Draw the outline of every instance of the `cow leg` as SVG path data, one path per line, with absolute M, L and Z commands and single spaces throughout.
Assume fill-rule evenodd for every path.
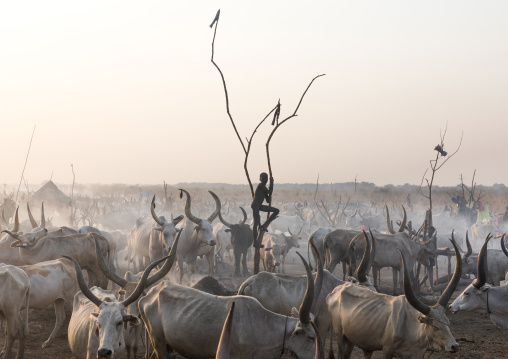
M 285 259 L 286 255 L 283 254 L 282 257 L 282 273 L 285 274 Z
M 374 282 L 374 286 L 376 286 L 376 283 L 378 279 L 378 275 L 380 274 L 373 266 L 372 268 L 373 278 Z M 378 287 L 379 289 L 379 286 Z
M 250 276 L 250 272 L 248 271 L 247 264 L 247 251 L 248 250 L 244 251 L 242 258 L 243 274 L 244 277 L 246 277 Z
M 373 353 L 372 351 L 364 350 L 363 351 L 365 359 L 369 359 L 371 358 Z
M 241 252 L 235 248 L 234 250 L 234 254 L 235 258 L 234 257 L 235 265 L 235 270 L 234 275 L 235 277 L 240 276 L 240 268 Z M 245 266 L 244 268 L 244 273 L 245 271 Z
M 209 272 L 209 276 L 213 276 L 214 270 L 214 252 L 212 249 L 211 254 L 207 254 L 206 257 L 208 261 Z
M 393 293 L 391 294 L 396 295 L 397 293 L 398 275 L 398 271 L 397 269 L 392 267 L 393 283 Z M 401 290 L 403 290 L 402 288 Z
M 52 343 L 56 336 L 65 319 L 65 309 L 64 307 L 65 303 L 63 299 L 59 298 L 54 303 L 55 315 L 56 319 L 55 326 L 49 338 L 43 343 L 42 348 L 44 348 L 48 346 Z
M 347 280 L 346 279 L 346 262 L 344 261 L 342 262 L 343 276 L 343 281 Z
M 393 353 L 394 351 L 392 347 L 387 347 L 389 348 L 384 347 L 382 351 L 383 356 L 383 359 L 392 359 L 393 357 Z
M 131 356 L 135 359 L 137 358 L 137 353 L 142 332 L 143 327 L 142 325 L 138 325 L 133 328 L 134 330 L 134 337 L 132 346 L 131 351 L 132 349 L 133 356 Z

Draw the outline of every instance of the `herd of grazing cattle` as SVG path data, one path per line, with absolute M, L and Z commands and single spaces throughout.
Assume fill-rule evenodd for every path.
M 447 312 L 483 311 L 499 327 L 508 329 L 508 286 L 500 286 L 508 268 L 508 254 L 503 237 L 499 235 L 501 250 L 486 248 L 494 237 L 488 234 L 478 254 L 474 254 L 466 234 L 466 253 L 451 232 L 449 241 L 455 261 L 453 274 L 433 306 L 421 298 L 420 264 L 426 269 L 429 285 L 434 285 L 431 275 L 438 247 L 437 231 L 428 238 L 411 228 L 404 208 L 398 231 L 394 230 L 386 207 L 387 233 L 373 227 L 336 228 L 312 225 L 314 216 L 281 216 L 282 230 L 270 229 L 260 250 L 264 271 L 251 276 L 246 261 L 252 251 L 253 235 L 246 210 L 242 208 L 239 223 L 228 223 L 219 197 L 209 190 L 214 206 L 203 209 L 212 213 L 206 218 L 200 218 L 191 212 L 192 200 L 188 191 L 180 190 L 185 196 L 184 214 L 169 220 L 155 211 L 155 195 L 149 205 L 151 217 L 140 217 L 124 235 L 88 226 L 78 228 L 47 226 L 42 206 L 40 225 L 27 210 L 32 229 L 22 231 L 17 209 L 11 224 L 4 219 L 4 229 L 0 238 L 0 314 L 6 334 L 5 347 L 0 355 L 1 359 L 23 358 L 32 309 L 45 309 L 53 305 L 55 310 L 55 327 L 41 347 L 50 346 L 65 322 L 65 306 L 72 306 L 72 314 L 67 330 L 69 347 L 76 359 L 107 358 L 150 358 L 167 359 L 175 352 L 187 358 L 280 358 L 283 354 L 302 359 L 325 358 L 324 342 L 328 337 L 337 344 L 339 358 L 350 358 L 354 346 L 361 349 L 367 359 L 376 351 L 382 351 L 383 358 L 423 358 L 428 349 L 457 352 L 459 347 L 451 331 Z M 212 277 L 227 253 L 234 264 L 234 273 L 224 273 L 246 278 L 236 294 L 229 291 Z M 308 235 L 307 258 L 296 252 L 306 272 L 301 277 L 284 274 L 286 261 L 292 247 L 300 248 L 301 235 Z M 378 293 L 380 270 L 387 267 L 393 270 L 393 295 Z M 204 258 L 209 276 L 192 287 L 183 284 L 194 282 L 198 258 Z M 450 305 L 450 299 L 460 283 L 468 285 Z M 342 281 L 332 273 L 339 262 L 343 264 Z M 463 279 L 469 273 L 474 274 L 475 280 Z M 146 340 L 143 351 L 139 350 L 143 336 Z M 221 224 L 212 225 L 217 217 Z

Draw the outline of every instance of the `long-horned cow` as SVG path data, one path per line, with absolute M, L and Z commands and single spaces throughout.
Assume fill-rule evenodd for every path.
M 487 283 L 487 260 L 488 254 L 487 245 L 492 236 L 487 236 L 479 254 L 477 266 L 477 270 L 478 276 L 454 301 L 448 308 L 455 314 L 461 311 L 476 311 L 488 314 L 491 320 L 500 328 L 508 329 L 508 314 L 506 297 L 508 299 L 508 286 L 505 285 L 497 287 L 493 287 Z M 501 238 L 501 245 L 508 257 L 504 243 L 504 238 Z
M 158 216 L 155 212 L 155 195 L 150 205 L 150 209 L 153 220 L 149 218 L 139 218 L 136 223 L 132 231 L 133 236 L 130 245 L 129 251 L 133 251 L 132 257 L 137 256 L 139 265 L 138 269 L 141 270 L 147 266 L 143 263 L 149 263 L 159 259 L 168 254 L 170 249 L 173 244 L 177 232 L 176 225 L 183 219 L 182 215 L 175 218 L 168 222 L 164 216 Z
M 80 234 L 58 237 L 47 237 L 47 229 L 42 228 L 36 232 L 32 232 L 28 238 L 22 235 L 11 232 L 8 233 L 17 240 L 11 243 L 11 247 L 19 247 L 20 257 L 25 264 L 34 264 L 45 261 L 57 259 L 65 255 L 73 256 L 88 273 L 91 282 L 96 282 L 101 288 L 107 288 L 107 279 L 101 271 L 97 262 L 95 254 L 95 239 L 99 242 L 102 254 L 107 258 L 108 263 L 112 262 L 111 254 L 108 241 L 103 237 L 95 233 Z
M 165 281 L 152 288 L 145 297 L 141 298 L 138 305 L 142 319 L 146 326 L 157 358 L 165 359 L 169 353 L 175 351 L 188 358 L 203 359 L 215 357 L 223 324 L 228 314 L 231 303 L 235 302 L 235 316 L 238 320 L 233 321 L 230 342 L 230 358 L 272 359 L 279 358 L 284 352 L 294 358 L 313 358 L 315 350 L 315 334 L 311 324 L 311 308 L 314 296 L 314 285 L 311 272 L 305 260 L 301 257 L 306 267 L 307 277 L 307 290 L 298 312 L 295 308 L 294 313 L 298 313 L 298 318 L 280 315 L 265 309 L 256 299 L 244 296 L 220 297 L 201 292 L 192 288 L 182 286 Z
M 187 263 L 190 266 L 192 277 L 195 275 L 197 255 L 205 255 L 208 261 L 209 271 L 210 277 L 213 273 L 214 247 L 216 245 L 216 241 L 213 235 L 213 228 L 211 224 L 220 212 L 221 206 L 221 202 L 214 192 L 208 191 L 214 199 L 216 206 L 214 212 L 206 219 L 201 219 L 193 215 L 191 211 L 191 199 L 189 194 L 186 190 L 180 189 L 186 195 L 185 212 L 186 219 L 181 238 L 177 251 L 177 259 L 180 272 L 180 283 L 182 282 L 183 276 L 183 262 Z
M 249 225 L 245 224 L 247 218 L 247 214 L 244 209 L 240 207 L 244 217 L 240 223 L 236 224 L 232 224 L 226 221 L 222 216 L 221 212 L 219 210 L 219 220 L 227 227 L 226 232 L 231 232 L 231 243 L 233 246 L 235 265 L 235 269 L 234 276 L 240 276 L 240 262 L 242 262 L 243 276 L 249 276 L 250 274 L 247 267 L 247 253 L 249 248 L 252 244 L 254 239 L 253 237 L 253 233 Z
M 105 359 L 120 358 L 125 350 L 124 328 L 127 323 L 140 326 L 141 322 L 138 317 L 127 313 L 128 306 L 138 299 L 145 287 L 150 273 L 153 268 L 164 260 L 171 260 L 166 257 L 155 262 L 148 266 L 133 292 L 124 300 L 119 302 L 116 293 L 96 287 L 90 289 L 85 283 L 81 269 L 77 261 L 71 257 L 64 256 L 74 262 L 78 284 L 81 290 L 74 296 L 73 310 L 68 329 L 68 335 L 69 345 L 74 356 L 79 359 L 87 359 L 96 358 Z
M 404 295 L 394 297 L 374 292 L 362 287 L 348 283 L 336 288 L 327 298 L 328 309 L 332 318 L 332 326 L 338 340 L 339 354 L 342 358 L 349 358 L 354 346 L 360 347 L 369 358 L 373 351 L 383 350 L 383 358 L 399 357 L 404 358 L 422 358 L 429 347 L 454 352 L 459 348 L 450 331 L 450 323 L 445 314 L 445 308 L 460 279 L 462 262 L 459 250 L 454 240 L 452 240 L 456 258 L 456 265 L 454 274 L 449 284 L 435 305 L 429 306 L 421 302 L 415 295 L 412 289 L 408 271 L 402 253 L 400 252 L 403 269 Z
M 24 355 L 25 341 L 28 334 L 28 318 L 29 306 L 30 284 L 29 278 L 23 270 L 14 266 L 0 263 L 0 319 L 6 319 L 7 325 L 5 346 L 3 351 L 0 355 L 3 359 L 12 359 L 12 350 L 15 339 L 18 338 L 18 350 L 16 359 L 22 359 Z M 20 312 L 23 305 L 27 311 L 24 324 Z
M 43 348 L 51 344 L 55 338 L 65 319 L 65 304 L 71 304 L 75 294 L 79 291 L 74 266 L 72 262 L 63 258 L 59 259 L 37 263 L 38 264 L 19 266 L 27 275 L 30 281 L 30 308 L 42 310 L 52 305 L 54 306 L 56 320 L 54 328 L 50 336 L 42 345 Z

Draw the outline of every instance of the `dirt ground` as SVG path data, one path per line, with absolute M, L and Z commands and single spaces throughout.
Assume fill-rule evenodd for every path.
M 501 333 L 485 315 L 474 313 L 460 313 L 456 315 L 448 315 L 451 322 L 451 330 L 460 346 L 460 350 L 454 354 L 450 354 L 443 352 L 428 352 L 424 358 L 508 358 L 508 340 L 502 336 L 508 337 L 508 330 Z M 71 312 L 70 307 L 66 311 L 67 317 L 62 329 L 53 344 L 49 347 L 42 349 L 41 346 L 50 334 L 54 325 L 54 312 L 52 307 L 42 311 L 31 311 L 29 322 L 30 333 L 26 344 L 25 359 L 67 359 L 74 358 L 69 348 L 67 337 L 67 329 Z M 244 279 L 229 277 L 230 271 L 220 278 L 222 283 L 232 290 L 236 290 Z M 293 264 L 292 256 L 286 266 L 286 272 L 290 274 L 303 274 L 303 269 L 301 265 Z M 382 283 L 389 283 L 392 277 L 390 270 L 383 270 L 382 275 Z M 353 358 L 364 358 L 361 350 L 355 349 L 353 353 Z M 342 278 L 341 270 L 337 268 L 333 274 Z M 372 358 L 381 358 L 381 352 L 375 352 Z M 336 344 L 334 340 L 334 351 L 337 358 Z M 326 345 L 328 351 L 329 343 L 328 337 Z M 252 269 L 252 261 L 248 267 Z M 175 358 L 184 358 L 179 355 Z M 143 357 L 138 353 L 139 358 Z M 452 301 L 458 293 L 457 291 Z M 144 350 L 143 346 L 140 351 Z M 282 358 L 290 358 L 285 356 Z

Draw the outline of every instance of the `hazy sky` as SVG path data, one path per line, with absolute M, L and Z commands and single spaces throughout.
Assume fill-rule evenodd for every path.
M 475 168 L 479 184 L 507 183 L 506 138 L 508 127 L 508 20 L 508 1 L 313 1 L 98 1 L 0 1 L 0 124 L 2 140 L 0 183 L 18 183 L 33 127 L 37 126 L 24 178 L 35 184 L 51 178 L 58 183 L 72 183 L 71 162 L 79 183 L 142 183 L 213 182 L 246 183 L 243 167 L 243 153 L 225 111 L 224 92 L 219 74 L 210 61 L 213 31 L 209 26 L 220 7 L 215 59 L 226 76 L 233 115 L 243 139 L 281 98 L 281 118 L 291 114 L 312 77 L 326 73 L 312 85 L 302 104 L 298 115 L 280 128 L 272 140 L 271 157 L 276 182 L 315 182 L 318 172 L 322 182 L 366 181 L 378 184 L 419 184 L 443 129 L 448 124 L 445 150 L 453 153 L 464 131 L 462 149 L 437 174 L 436 185 L 456 185 L 462 172 L 469 182 Z M 267 171 L 265 142 L 272 127 L 267 120 L 255 137 L 249 166 L 254 182 L 261 171 Z

